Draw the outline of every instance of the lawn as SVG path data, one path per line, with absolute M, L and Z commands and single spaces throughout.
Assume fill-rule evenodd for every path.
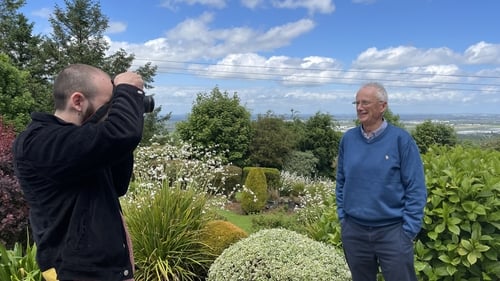
M 229 210 L 218 210 L 217 213 L 221 216 L 222 216 L 230 222 L 246 231 L 248 234 L 253 233 L 252 226 L 252 221 L 253 215 L 241 215 Z

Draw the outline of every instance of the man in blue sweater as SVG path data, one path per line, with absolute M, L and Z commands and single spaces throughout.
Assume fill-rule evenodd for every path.
M 336 196 L 338 217 L 341 223 L 343 246 L 347 262 L 351 270 L 353 281 L 375 281 L 379 266 L 386 281 L 416 281 L 414 262 L 413 240 L 421 229 L 427 195 L 423 166 L 419 151 L 412 137 L 407 131 L 390 124 L 382 117 L 388 105 L 387 91 L 380 83 L 366 83 L 357 91 L 355 104 L 358 119 L 361 125 L 346 132 L 341 140 L 339 148 L 336 184 Z

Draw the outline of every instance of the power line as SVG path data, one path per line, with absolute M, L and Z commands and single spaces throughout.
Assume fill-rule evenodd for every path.
M 399 72 L 379 70 L 372 70 L 356 69 L 346 70 L 338 68 L 307 68 L 307 69 L 296 67 L 283 67 L 256 65 L 245 65 L 223 64 L 219 64 L 199 62 L 180 61 L 155 59 L 155 61 L 167 63 L 183 64 L 194 65 L 217 66 L 239 67 L 244 68 L 267 69 L 275 71 L 278 70 L 284 70 L 307 71 L 328 71 L 335 72 L 356 73 L 379 74 L 404 75 L 431 76 L 468 78 L 487 79 L 500 79 L 500 76 L 473 75 L 459 74 L 443 74 L 429 73 L 407 72 Z M 135 60 L 144 61 L 152 61 L 149 59 L 135 58 Z
M 366 81 L 366 78 L 346 77 L 342 77 L 323 75 L 327 72 L 353 73 L 372 74 L 387 74 L 392 76 L 403 75 L 407 75 L 452 78 L 500 79 L 500 76 L 461 75 L 455 74 L 440 74 L 400 72 L 361 70 L 344 70 L 332 68 L 328 69 L 312 68 L 305 69 L 301 68 L 246 65 L 215 64 L 199 62 L 187 62 L 167 60 L 156 60 L 165 63 L 189 65 L 218 66 L 226 66 L 230 67 L 252 69 L 252 71 L 224 70 L 218 69 L 211 69 L 209 74 L 206 69 L 195 69 L 184 66 L 175 67 L 162 65 L 158 67 L 158 73 L 165 73 L 190 76 L 197 75 L 201 77 L 212 78 L 250 80 L 272 81 L 279 82 L 288 82 L 291 84 L 316 84 L 320 85 L 329 82 L 344 85 L 355 85 L 359 84 L 350 81 Z M 457 91 L 467 91 L 487 93 L 495 92 L 499 92 L 500 84 L 488 83 L 455 82 L 451 81 L 425 81 L 402 78 L 406 80 L 398 79 L 380 78 L 376 80 L 383 83 L 387 82 L 386 86 L 401 88 L 408 88 L 427 89 Z M 282 78 L 290 77 L 294 74 L 286 73 L 282 73 L 285 71 L 317 72 L 321 72 L 323 76 L 314 76 L 314 73 L 308 74 L 300 73 L 299 80 L 292 81 L 288 81 Z M 482 89 L 458 87 L 460 88 L 446 87 L 449 85 L 454 86 L 458 85 L 474 87 L 491 87 Z M 273 73 L 267 72 L 254 72 L 258 69 L 263 69 L 272 70 Z M 397 85 L 401 82 L 409 83 L 406 85 Z M 176 70 L 179 72 L 173 72 L 170 70 Z M 222 74 L 219 77 L 215 74 Z

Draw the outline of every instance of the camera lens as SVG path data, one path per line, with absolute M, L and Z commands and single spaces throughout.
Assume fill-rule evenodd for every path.
M 144 96 L 143 103 L 144 101 L 144 112 L 147 113 L 151 113 L 154 109 L 155 104 L 154 100 L 152 96 Z

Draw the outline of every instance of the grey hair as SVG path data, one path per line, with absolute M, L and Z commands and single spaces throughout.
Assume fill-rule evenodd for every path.
M 386 102 L 387 104 L 388 100 L 388 96 L 387 92 L 385 88 L 381 83 L 375 82 L 370 82 L 363 84 L 363 86 L 361 88 L 371 87 L 376 89 L 376 96 L 379 101 Z

